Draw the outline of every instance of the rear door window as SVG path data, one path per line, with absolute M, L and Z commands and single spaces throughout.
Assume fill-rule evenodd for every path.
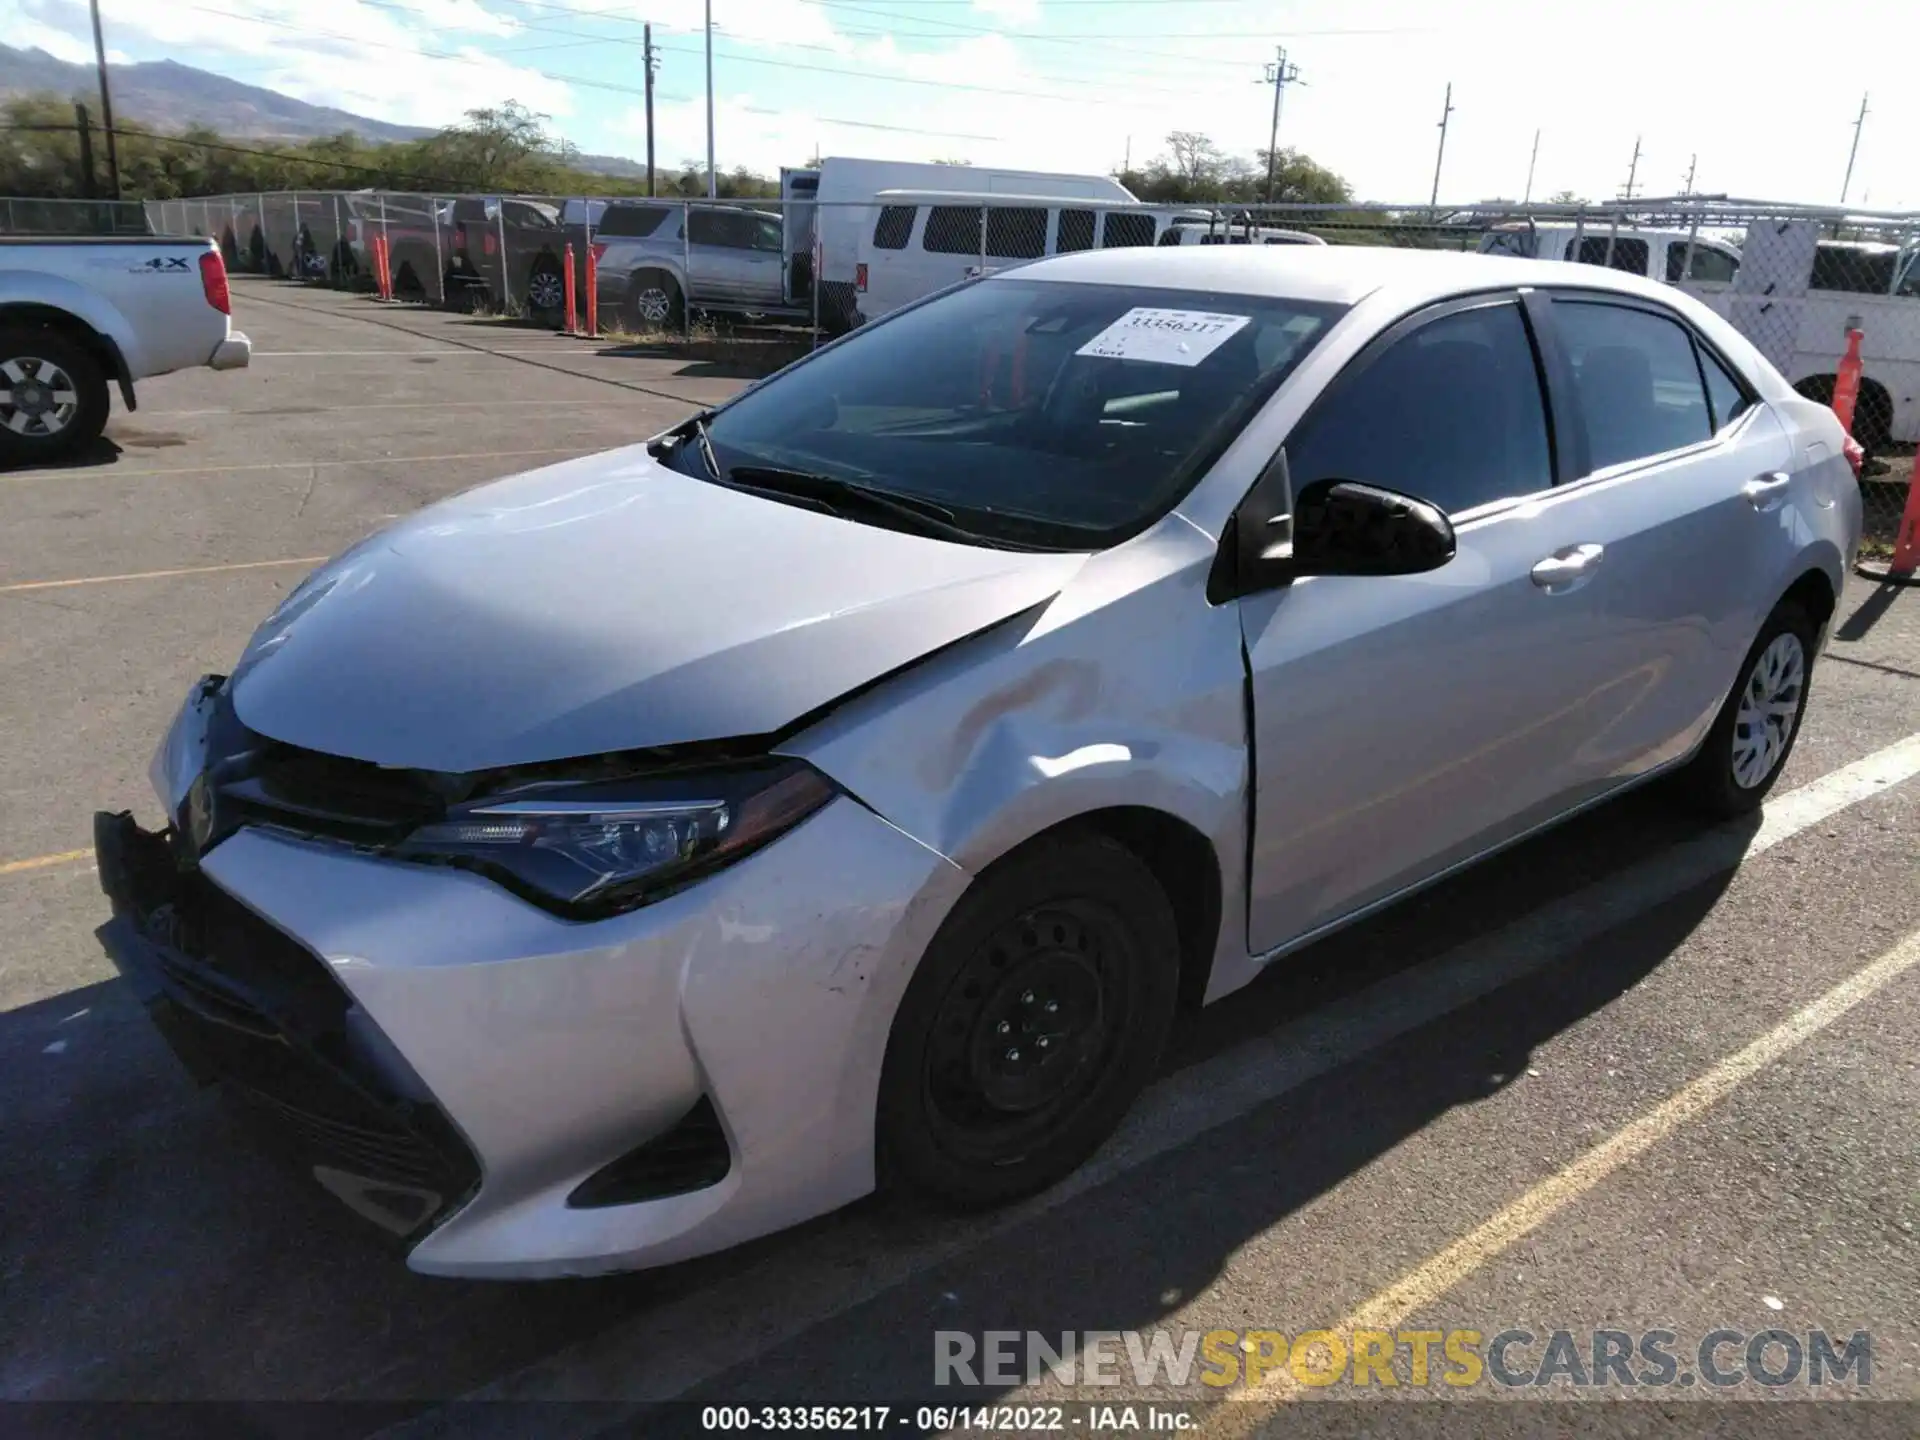
M 922 238 L 922 250 L 932 253 L 979 255 L 982 249 L 981 206 L 940 206 L 930 207 Z
M 917 206 L 903 205 L 890 205 L 883 207 L 875 225 L 873 243 L 876 249 L 900 250 L 906 248 L 917 214 Z
M 605 211 L 595 229 L 598 235 L 613 238 L 641 238 L 652 235 L 659 229 L 668 212 L 665 206 L 610 205 Z
M 1155 221 L 1153 216 L 1126 212 L 1108 212 L 1103 216 L 1102 248 L 1151 247 L 1155 242 Z
M 1576 258 L 1578 263 L 1597 265 L 1644 276 L 1649 273 L 1649 245 L 1646 239 L 1626 236 L 1590 235 L 1581 238 Z M 1609 262 L 1609 242 L 1612 246 Z
M 1644 310 L 1608 303 L 1556 297 L 1554 307 L 1557 330 L 1574 372 L 1575 386 L 1586 427 L 1590 464 L 1597 470 L 1674 450 L 1709 439 L 1713 431 L 1711 412 L 1691 336 L 1678 321 Z
M 1093 249 L 1095 228 L 1093 211 L 1073 209 L 1060 211 L 1058 222 L 1058 236 L 1055 249 L 1057 253 L 1068 253 Z
M 1749 409 L 1752 402 L 1746 390 L 1711 351 L 1697 345 L 1716 434 Z
M 1045 253 L 1048 212 L 1043 208 L 1015 208 L 995 206 L 988 210 L 986 226 L 986 250 L 989 257 L 1023 259 L 1038 258 Z

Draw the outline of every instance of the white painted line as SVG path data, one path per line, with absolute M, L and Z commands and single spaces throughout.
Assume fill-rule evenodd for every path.
M 326 555 L 169 569 L 0 585 L 0 594 L 77 587 L 81 586 L 296 566 L 312 567 L 325 562 Z
M 1357 1329 L 1388 1330 L 1433 1302 L 1619 1170 L 1711 1108 L 1760 1071 L 1830 1025 L 1920 963 L 1920 930 L 1744 1047 L 1716 1063 L 1663 1102 L 1635 1118 L 1480 1225 L 1417 1266 L 1329 1328 L 1345 1337 Z M 1208 1435 L 1249 1434 L 1266 1423 L 1280 1406 L 1298 1397 L 1303 1387 L 1284 1369 L 1266 1377 L 1255 1389 L 1230 1392 L 1228 1399 L 1237 1402 Z
M 926 1270 L 1077 1197 L 1366 1054 L 1544 968 L 1573 949 L 1858 803 L 1920 773 L 1920 732 L 1768 802 L 1759 828 L 1729 823 L 1657 853 L 1513 923 L 1165 1079 L 1150 1089 L 1120 1132 L 1094 1159 L 1044 1196 L 990 1216 L 942 1221 L 926 1238 L 905 1242 L 864 1216 L 852 1216 L 737 1274 L 471 1392 L 464 1400 L 587 1400 L 634 1404 L 671 1399 Z M 431 1412 L 382 1434 L 441 1435 L 452 1412 Z M 583 1435 L 617 1424 L 620 1417 L 598 1407 L 575 1421 Z M 557 1412 L 542 1419 L 567 1434 Z
M 299 408 L 295 415 L 357 413 L 365 411 L 414 410 L 532 408 L 612 406 L 630 407 L 632 402 L 622 396 L 610 394 L 591 398 L 500 400 L 461 402 L 430 400 L 411 402 L 388 402 Z M 215 416 L 240 416 L 282 418 L 286 412 L 269 409 L 212 408 L 187 410 L 141 410 L 141 418 L 181 418 Z
M 69 482 L 85 479 L 126 479 L 269 471 L 294 470 L 370 465 L 416 465 L 457 461 L 521 458 L 554 455 L 581 455 L 618 446 L 567 446 L 508 451 L 470 452 L 416 456 L 379 456 L 315 460 L 129 470 L 111 466 L 76 469 L 50 468 L 0 476 L 0 482 L 24 482 L 43 479 L 57 479 Z
M 305 358 L 379 358 L 421 356 L 431 356 L 435 358 L 454 358 L 489 355 L 493 351 L 450 346 L 443 349 L 396 349 L 253 351 L 250 359 Z

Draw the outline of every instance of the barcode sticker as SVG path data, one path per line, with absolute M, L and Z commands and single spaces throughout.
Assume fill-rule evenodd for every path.
M 1135 306 L 1075 352 L 1080 356 L 1141 361 L 1190 367 L 1197 365 L 1250 322 L 1248 316 Z

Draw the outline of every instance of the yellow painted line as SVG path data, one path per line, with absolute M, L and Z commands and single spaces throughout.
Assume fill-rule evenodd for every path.
M 94 856 L 90 847 L 25 859 L 0 863 L 0 876 L 28 872 L 90 859 Z
M 0 476 L 0 481 L 21 482 L 39 479 L 58 479 L 68 481 L 87 478 L 122 479 L 325 468 L 368 465 L 404 465 L 487 459 L 507 459 L 549 455 L 579 455 L 614 446 L 569 446 L 510 451 L 469 452 L 412 456 L 389 456 L 133 470 L 110 466 L 41 469 Z
M 130 573 L 17 583 L 0 586 L 0 594 L 75 587 L 89 585 L 221 573 L 290 566 L 314 566 L 324 562 L 329 556 L 313 556 Z
M 1737 1052 L 1726 1057 L 1657 1106 L 1633 1120 L 1467 1234 L 1421 1263 L 1331 1327 L 1342 1338 L 1357 1330 L 1388 1330 L 1432 1303 L 1612 1175 L 1724 1099 L 1746 1080 L 1826 1028 L 1920 963 L 1920 931 L 1915 931 L 1893 948 Z M 1253 1388 L 1233 1393 L 1220 1413 L 1217 1434 L 1246 1434 L 1263 1425 L 1281 1406 L 1298 1397 L 1301 1387 L 1289 1370 L 1277 1372 Z

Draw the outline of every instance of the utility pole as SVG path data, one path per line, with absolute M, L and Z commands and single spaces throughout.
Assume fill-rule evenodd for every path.
M 1682 191 L 1683 196 L 1690 196 L 1693 192 L 1695 179 L 1697 171 L 1697 152 L 1690 157 L 1690 163 Z
M 1541 131 L 1537 127 L 1534 138 L 1526 185 L 1523 197 L 1523 205 L 1530 203 L 1531 191 L 1534 180 L 1540 141 Z
M 643 25 L 643 40 L 646 148 L 647 195 L 652 198 L 656 194 L 655 175 L 654 84 L 657 62 L 651 39 L 651 24 Z
M 1285 46 L 1278 46 L 1276 61 L 1266 67 L 1264 83 L 1273 85 L 1274 94 L 1265 195 L 1266 204 L 1273 204 L 1277 161 L 1277 140 L 1284 90 L 1286 86 L 1299 80 L 1298 68 L 1288 61 Z
M 1850 150 L 1839 203 L 1844 205 L 1847 199 L 1861 132 L 1868 112 L 1868 95 L 1863 93 L 1861 106 L 1854 125 L 1854 136 Z
M 1451 82 L 1447 84 L 1442 117 L 1438 125 L 1439 131 L 1439 142 L 1432 193 L 1430 200 L 1430 212 L 1437 214 L 1437 199 L 1441 176 L 1446 136 L 1450 117 L 1455 108 L 1451 103 Z
M 717 176 L 715 166 L 713 68 L 712 0 L 706 0 L 705 9 L 706 116 L 707 122 L 707 192 L 709 200 L 717 197 Z
M 1130 134 L 1126 137 L 1122 171 L 1122 175 L 1130 173 L 1130 163 L 1131 137 Z
M 95 47 L 112 198 L 119 199 L 121 194 L 114 121 L 111 103 L 108 69 L 103 38 L 98 0 L 91 0 L 91 17 Z
M 75 102 L 74 108 L 75 112 L 83 197 L 93 199 L 98 195 L 89 115 L 83 103 Z
M 1631 200 L 1637 176 L 1637 170 L 1638 162 L 1641 156 L 1641 138 L 1637 135 L 1628 177 L 1625 184 L 1622 199 Z

